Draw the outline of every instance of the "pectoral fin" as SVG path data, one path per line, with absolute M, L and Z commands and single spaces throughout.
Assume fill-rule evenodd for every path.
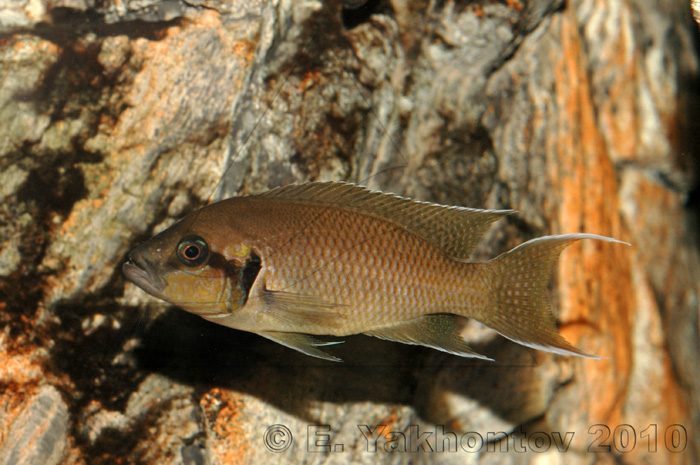
M 332 333 L 331 329 L 339 327 L 347 316 L 342 312 L 345 306 L 328 302 L 318 297 L 282 291 L 276 291 L 264 290 L 263 294 L 264 304 L 264 312 L 279 320 L 287 326 L 300 327 L 311 325 L 323 327 L 329 329 L 328 333 Z
M 494 360 L 475 352 L 469 347 L 460 334 L 461 328 L 458 320 L 464 317 L 448 314 L 434 314 L 408 321 L 364 332 L 365 334 L 387 340 L 409 344 L 426 346 L 459 356 L 490 360 Z
M 299 333 L 291 333 L 267 331 L 268 332 L 258 332 L 259 335 L 285 346 L 296 350 L 310 356 L 316 357 L 321 359 L 339 362 L 343 360 L 322 351 L 317 347 L 339 344 L 345 341 L 337 341 L 325 342 L 317 340 L 311 335 Z

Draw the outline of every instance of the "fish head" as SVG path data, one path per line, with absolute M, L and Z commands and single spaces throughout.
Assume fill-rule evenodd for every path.
M 240 246 L 237 255 L 231 256 L 230 240 L 234 234 L 226 228 L 208 221 L 206 215 L 192 215 L 131 250 L 122 268 L 127 279 L 149 294 L 203 317 L 217 317 L 227 315 L 244 305 L 250 286 L 244 272 L 248 258 L 243 252 L 251 249 Z

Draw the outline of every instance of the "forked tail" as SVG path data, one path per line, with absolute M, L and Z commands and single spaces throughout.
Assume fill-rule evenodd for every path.
M 554 264 L 562 251 L 568 246 L 581 239 L 591 239 L 628 244 L 611 238 L 590 234 L 567 234 L 537 238 L 522 244 L 488 262 L 491 306 L 474 317 L 512 341 L 536 349 L 560 354 L 573 355 L 596 359 L 602 357 L 583 352 L 570 344 L 558 331 L 549 300 L 547 290 Z

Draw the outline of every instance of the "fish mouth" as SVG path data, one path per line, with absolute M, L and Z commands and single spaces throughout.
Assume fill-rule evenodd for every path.
M 163 295 L 162 292 L 166 285 L 152 265 L 139 251 L 135 250 L 129 253 L 128 260 L 122 265 L 122 270 L 127 279 L 135 284 L 149 294 L 159 298 Z

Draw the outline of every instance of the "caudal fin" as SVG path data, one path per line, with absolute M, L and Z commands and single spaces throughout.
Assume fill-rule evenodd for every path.
M 487 265 L 491 272 L 490 281 L 492 306 L 475 317 L 480 321 L 514 342 L 536 349 L 566 355 L 573 355 L 596 359 L 602 357 L 583 352 L 570 344 L 558 331 L 547 292 L 547 286 L 550 280 L 553 267 L 560 254 L 567 246 L 582 239 L 589 239 L 628 244 L 611 238 L 590 234 L 567 234 L 537 238 L 522 244 L 490 261 Z

